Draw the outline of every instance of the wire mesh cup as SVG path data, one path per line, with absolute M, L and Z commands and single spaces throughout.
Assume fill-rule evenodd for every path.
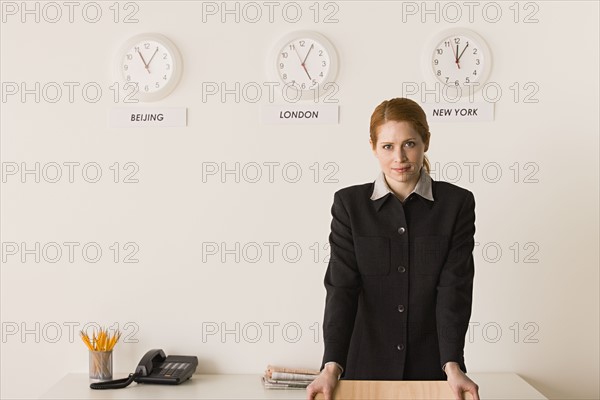
M 98 382 L 112 380 L 113 370 L 113 361 L 112 350 L 110 351 L 89 351 L 89 377 L 91 382 Z

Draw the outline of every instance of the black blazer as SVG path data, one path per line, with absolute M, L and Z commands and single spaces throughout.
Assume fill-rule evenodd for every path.
M 323 327 L 325 348 L 322 367 L 328 361 L 335 361 L 344 368 L 343 378 L 358 380 L 446 380 L 441 366 L 450 360 L 458 362 L 462 370 L 466 372 L 463 351 L 471 310 L 474 269 L 473 256 L 475 225 L 475 199 L 470 191 L 445 182 L 432 181 L 433 202 L 413 193 L 403 203 L 391 193 L 377 200 L 370 200 L 375 183 L 352 186 L 342 189 L 334 194 L 330 240 L 331 255 L 324 281 L 327 292 Z

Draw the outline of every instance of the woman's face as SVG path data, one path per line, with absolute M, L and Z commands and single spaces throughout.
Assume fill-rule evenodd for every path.
M 412 127 L 407 121 L 388 121 L 379 127 L 377 131 L 377 142 L 373 152 L 375 156 L 379 161 L 381 168 L 385 175 L 390 186 L 397 184 L 412 184 L 418 181 L 420 174 L 420 170 L 423 164 L 424 154 L 427 148 L 421 137 Z M 374 145 L 370 139 L 372 149 Z

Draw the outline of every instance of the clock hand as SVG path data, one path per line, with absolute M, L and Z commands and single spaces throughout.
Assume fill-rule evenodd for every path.
M 314 44 L 312 44 L 307 53 L 303 61 L 302 60 L 302 65 L 304 65 L 308 57 L 308 56 L 313 48 L 314 46 Z
M 144 65 L 144 67 L 148 72 L 149 73 L 151 72 L 148 70 L 148 66 L 144 59 L 144 58 L 140 51 L 138 49 L 138 53 L 141 58 Z
M 157 47 L 154 53 L 151 58 L 148 62 L 147 66 L 149 67 L 150 64 L 154 57 L 158 51 L 158 47 Z
M 460 60 L 460 59 L 469 45 L 468 41 L 467 44 L 461 53 L 457 60 L 457 64 Z
M 313 80 L 312 79 L 304 63 L 303 62 L 302 66 L 306 73 L 309 79 L 309 80 Z
M 314 44 L 311 44 L 311 45 L 302 63 L 302 65 L 309 79 L 309 80 L 313 80 L 312 79 L 307 69 L 305 64 L 308 57 L 310 53 L 314 46 Z
M 453 46 L 452 49 L 454 54 L 455 60 L 456 65 L 460 70 L 460 66 L 459 64 L 457 55 L 459 46 L 457 43 L 456 50 L 454 50 Z
M 312 80 L 312 79 L 309 74 L 302 59 L 299 54 L 295 46 L 294 45 L 294 49 L 296 53 L 298 58 L 301 63 L 302 68 L 304 69 L 308 77 Z M 310 52 L 310 49 L 309 50 Z

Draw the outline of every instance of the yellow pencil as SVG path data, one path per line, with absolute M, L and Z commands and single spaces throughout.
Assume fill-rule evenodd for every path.
M 117 330 L 113 335 L 109 333 L 107 328 L 101 328 L 97 331 L 94 330 L 91 340 L 87 333 L 80 331 L 80 335 L 82 340 L 89 350 L 94 351 L 111 351 L 119 340 L 121 336 L 121 332 Z

